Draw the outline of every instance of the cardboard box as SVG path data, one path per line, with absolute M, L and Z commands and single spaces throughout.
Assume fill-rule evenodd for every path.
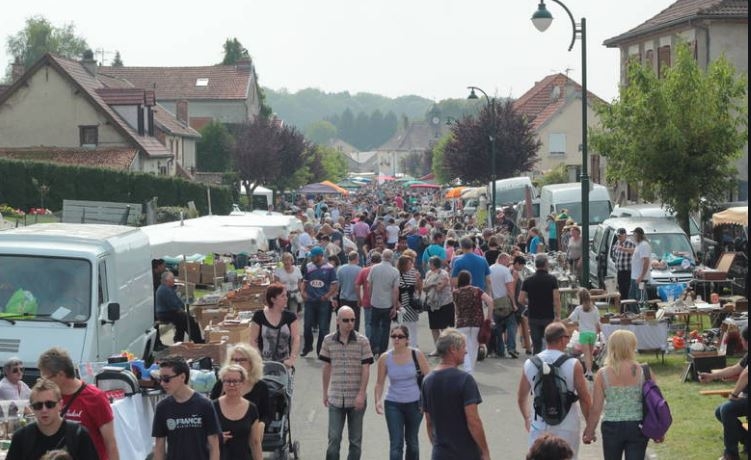
M 250 325 L 248 321 L 244 322 L 238 323 L 227 323 L 225 322 L 212 327 L 206 326 L 204 336 L 208 343 L 220 343 L 225 336 L 228 344 L 245 343 L 249 343 L 250 339 Z
M 211 358 L 213 364 L 220 365 L 223 363 L 226 355 L 227 342 L 196 344 L 188 342 L 179 342 L 169 347 L 169 355 L 174 355 L 182 357 L 188 360 L 197 360 L 206 357 Z
M 193 262 L 181 262 L 179 265 L 179 271 L 178 278 L 182 281 L 195 284 L 200 284 L 200 264 Z
M 230 312 L 230 308 L 219 308 L 214 305 L 203 305 L 201 306 L 194 306 L 190 309 L 196 320 L 203 330 L 210 324 L 220 324 Z

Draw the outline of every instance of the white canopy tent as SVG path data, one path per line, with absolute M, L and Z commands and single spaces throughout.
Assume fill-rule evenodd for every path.
M 273 205 L 273 191 L 265 187 L 258 185 L 253 191 L 253 196 L 263 196 L 266 198 L 266 202 L 268 206 Z M 246 189 L 242 184 L 240 188 L 240 193 L 244 196 L 247 194 Z
M 201 217 L 188 220 L 198 226 L 203 225 L 216 227 L 231 228 L 240 228 L 257 227 L 263 229 L 266 238 L 271 239 L 281 238 L 286 239 L 292 231 L 302 231 L 303 226 L 301 221 L 294 216 L 269 214 L 265 212 L 254 213 L 234 213 L 228 216 L 218 216 L 214 215 Z
M 199 225 L 194 222 L 196 218 L 182 222 L 172 222 L 142 227 L 141 230 L 149 236 L 152 258 L 160 258 L 166 256 L 177 256 L 198 253 L 204 254 L 215 253 L 223 254 L 230 253 L 236 254 L 241 252 L 254 253 L 259 250 L 268 251 L 268 241 L 263 229 L 255 227 L 245 227 L 241 228 L 214 226 L 203 224 Z

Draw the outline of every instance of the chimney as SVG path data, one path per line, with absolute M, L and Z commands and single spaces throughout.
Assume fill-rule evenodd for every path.
M 25 72 L 25 67 L 21 61 L 21 58 L 17 55 L 11 67 L 11 82 L 17 81 Z
M 250 70 L 252 65 L 252 60 L 248 57 L 246 58 L 241 58 L 241 59 L 237 61 L 235 65 L 238 70 Z
M 97 61 L 93 58 L 93 53 L 90 49 L 86 49 L 83 54 L 81 62 L 80 60 L 81 65 L 85 68 L 88 73 L 96 78 L 97 72 Z
M 184 99 L 176 100 L 176 118 L 185 125 L 188 126 L 188 101 Z

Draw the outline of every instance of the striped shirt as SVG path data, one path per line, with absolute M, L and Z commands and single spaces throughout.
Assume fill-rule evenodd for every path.
M 342 342 L 338 332 L 331 333 L 324 338 L 319 356 L 320 360 L 331 364 L 331 378 L 329 384 L 327 397 L 330 405 L 335 407 L 346 408 L 354 407 L 356 397 L 361 388 L 362 370 L 362 365 L 371 365 L 374 361 L 368 338 L 352 330 L 346 344 Z
M 410 286 L 414 296 L 418 296 L 417 290 L 417 279 L 420 275 L 416 269 L 413 268 L 404 273 L 400 273 L 400 305 L 404 312 L 404 321 L 415 322 L 419 319 L 418 315 L 419 313 L 412 309 L 410 305 L 410 293 L 409 295 Z

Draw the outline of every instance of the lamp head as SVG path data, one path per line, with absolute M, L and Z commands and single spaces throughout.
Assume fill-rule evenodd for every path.
M 537 11 L 533 15 L 531 19 L 534 25 L 538 31 L 542 32 L 546 31 L 552 22 L 553 18 L 552 14 L 547 10 L 546 6 L 543 1 L 540 1 Z
M 474 100 L 478 99 L 478 97 L 475 92 L 474 88 L 471 88 L 471 92 L 467 98 L 469 100 Z

